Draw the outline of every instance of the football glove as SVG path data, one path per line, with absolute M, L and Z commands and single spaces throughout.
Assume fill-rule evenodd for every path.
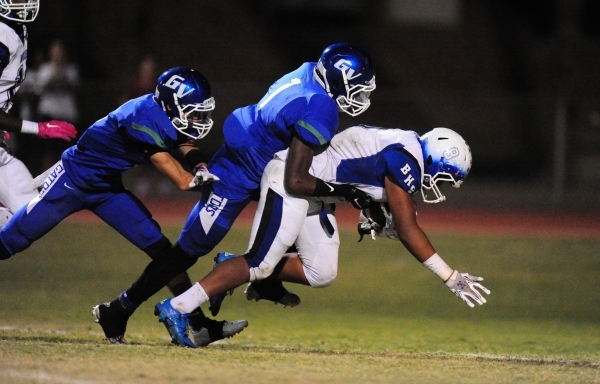
M 343 197 L 352 204 L 354 208 L 362 210 L 370 207 L 372 203 L 372 197 L 365 192 L 359 189 L 349 185 L 341 184 L 340 188 L 343 192 Z
M 372 239 L 375 240 L 377 236 L 388 238 L 394 240 L 399 240 L 399 238 L 395 225 L 393 221 L 391 212 L 388 207 L 387 203 L 376 203 L 368 209 L 362 210 L 359 216 L 358 232 L 360 236 L 359 242 L 362 240 L 364 235 L 370 234 Z
M 489 295 L 490 291 L 478 282 L 483 281 L 482 277 L 473 276 L 466 273 L 459 273 L 456 269 L 445 283 L 448 288 L 458 297 L 464 301 L 472 308 L 475 306 L 471 300 L 480 305 L 486 304 L 486 299 L 476 290 L 479 289 Z
M 195 169 L 195 176 L 188 186 L 191 188 L 193 188 L 197 186 L 206 184 L 210 183 L 214 181 L 218 181 L 221 179 L 215 175 L 210 173 L 205 166 L 201 166 Z
M 38 136 L 46 139 L 51 138 L 59 138 L 68 141 L 75 138 L 77 134 L 76 128 L 71 124 L 67 122 L 55 120 L 48 122 L 38 122 Z

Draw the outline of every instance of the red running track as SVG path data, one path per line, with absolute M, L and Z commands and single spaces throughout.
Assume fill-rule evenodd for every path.
M 600 214 L 596 212 L 526 211 L 485 210 L 471 208 L 463 209 L 436 207 L 427 207 L 419 210 L 418 219 L 420 226 L 428 233 L 453 233 L 495 235 L 514 235 L 552 237 L 600 237 Z M 153 200 L 146 202 L 147 206 L 161 225 L 182 225 L 195 202 L 190 200 Z M 357 228 L 358 212 L 348 204 L 338 204 L 336 214 L 340 228 L 351 229 Z M 255 211 L 256 203 L 251 203 L 243 212 L 237 220 L 235 225 L 250 226 Z M 70 222 L 102 222 L 89 211 L 83 211 L 73 215 L 66 220 Z

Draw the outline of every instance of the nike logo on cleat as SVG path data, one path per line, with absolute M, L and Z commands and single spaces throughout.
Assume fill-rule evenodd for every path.
M 330 188 L 330 192 L 333 192 L 334 190 L 334 188 L 330 185 L 328 183 L 324 182 L 324 184 L 328 186 Z

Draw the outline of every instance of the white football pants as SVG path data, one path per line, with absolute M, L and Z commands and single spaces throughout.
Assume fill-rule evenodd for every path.
M 5 208 L 0 216 L 0 228 L 4 225 L 3 219 L 10 218 L 12 214 L 38 195 L 38 191 L 34 188 L 32 175 L 22 162 L 10 154 L 2 147 L 0 147 L 0 202 Z
M 319 214 L 323 205 L 319 199 L 308 197 L 298 197 L 287 194 L 284 187 L 284 176 L 285 162 L 275 158 L 266 167 L 261 180 L 261 195 L 252 228 L 249 247 L 247 253 L 259 258 L 257 262 L 258 266 L 250 268 L 250 281 L 260 280 L 269 276 L 279 261 L 283 258 L 289 247 L 295 243 L 298 251 L 298 256 L 302 262 L 305 275 L 312 287 L 324 287 L 330 285 L 337 276 L 338 256 L 340 242 L 336 219 L 331 209 L 327 209 L 327 216 L 334 229 L 333 235 L 328 235 L 320 222 Z M 273 222 L 280 222 L 275 235 L 265 235 L 266 220 Z M 284 201 L 276 205 L 282 209 L 273 209 L 269 206 L 273 199 L 266 198 L 269 193 L 274 193 Z

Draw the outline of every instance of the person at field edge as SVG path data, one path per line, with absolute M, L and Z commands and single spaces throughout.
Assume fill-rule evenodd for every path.
M 328 183 L 348 183 L 369 194 L 376 203 L 361 212 L 359 228 L 361 239 L 365 234 L 399 240 L 416 259 L 442 279 L 448 288 L 471 307 L 485 304 L 486 300 L 478 290 L 490 294 L 489 290 L 479 283 L 483 278 L 460 272 L 449 267 L 438 254 L 416 220 L 416 204 L 412 197 L 420 190 L 425 203 L 437 203 L 446 199 L 437 185 L 446 182 L 459 188 L 471 169 L 472 160 L 470 148 L 459 134 L 447 128 L 436 128 L 422 136 L 412 131 L 364 126 L 355 126 L 335 135 L 327 149 L 313 159 L 310 172 Z M 251 232 L 251 241 L 243 258 L 252 262 L 250 281 L 244 293 L 248 300 L 269 300 L 287 306 L 294 306 L 300 303 L 299 297 L 283 288 L 281 280 L 315 287 L 328 287 L 337 276 L 339 241 L 337 224 L 333 209 L 328 209 L 327 221 L 319 215 L 323 204 L 330 205 L 340 201 L 336 198 L 302 197 L 288 194 L 282 186 L 282 172 L 288 152 L 282 151 L 267 165 L 261 181 L 261 196 Z M 171 299 L 171 305 L 177 310 L 203 305 L 204 301 L 188 292 Z M 225 295 L 211 296 L 211 312 L 215 317 Z M 200 284 L 211 279 L 226 281 L 217 268 L 202 280 Z M 294 254 L 287 253 L 291 246 L 297 247 Z M 267 276 L 263 275 L 265 270 L 274 272 Z M 222 292 L 231 287 L 223 285 Z
M 284 181 L 286 190 L 293 194 L 321 196 L 339 196 L 351 201 L 358 208 L 365 208 L 369 202 L 368 195 L 349 185 L 325 183 L 308 172 L 315 150 L 329 142 L 338 128 L 338 110 L 355 117 L 370 106 L 369 95 L 375 88 L 375 72 L 370 58 L 364 50 L 349 43 L 337 43 L 326 47 L 317 63 L 308 62 L 276 81 L 258 103 L 237 109 L 226 119 L 223 130 L 224 142 L 209 164 L 212 173 L 221 179 L 203 187 L 201 199 L 191 212 L 178 240 L 170 250 L 150 263 L 136 282 L 124 293 L 132 303 L 131 313 L 143 302 L 156 293 L 174 276 L 192 266 L 198 258 L 212 251 L 228 232 L 236 218 L 258 192 L 263 169 L 278 151 L 289 148 L 289 155 L 286 163 Z M 180 327 L 182 332 L 171 333 L 173 343 L 186 347 L 197 347 L 189 338 L 187 330 L 188 314 L 170 319 L 169 314 L 178 314 L 167 301 L 156 306 L 155 313 L 167 328 Z M 249 273 L 250 266 L 244 259 L 230 259 L 218 265 L 230 281 L 235 282 Z M 214 294 L 214 287 L 195 284 L 195 294 L 205 296 Z
M 39 195 L 18 211 L 0 232 L 0 261 L 26 249 L 71 214 L 84 209 L 90 210 L 151 258 L 155 258 L 171 246 L 171 242 L 162 234 L 160 226 L 140 200 L 123 186 L 122 173 L 140 164 L 150 162 L 164 174 L 181 190 L 187 190 L 218 179 L 207 170 L 199 150 L 193 146 L 194 141 L 206 137 L 213 124 L 210 115 L 215 106 L 209 83 L 203 75 L 195 69 L 175 66 L 159 76 L 155 93 L 130 100 L 95 123 L 85 131 L 77 143 L 63 152 L 62 157 L 49 174 Z M 207 319 L 199 309 L 191 325 L 205 344 L 241 332 L 248 325 L 245 320 L 230 322 Z M 106 315 L 102 307 L 96 306 L 92 313 L 105 331 L 108 341 L 112 343 L 127 343 L 123 337 L 124 329 L 106 329 L 104 322 Z M 192 285 L 186 272 L 182 271 L 167 282 L 171 292 L 183 292 Z M 191 167 L 196 167 L 195 175 L 188 172 L 170 153 L 177 150 L 183 151 Z M 113 309 L 125 311 L 128 302 L 125 296 L 122 301 L 114 304 Z
M 34 134 L 44 139 L 55 138 L 70 141 L 76 137 L 77 131 L 72 124 L 62 121 L 34 122 L 20 119 L 8 113 L 13 104 L 13 99 L 25 77 L 27 70 L 28 35 L 25 23 L 33 22 L 37 16 L 39 9 L 39 0 L 0 0 L 0 51 L 0 202 L 3 206 L 0 210 L 0 229 L 11 218 L 14 213 L 37 195 L 38 191 L 31 174 L 25 165 L 13 155 L 7 143 L 11 133 L 20 133 Z

